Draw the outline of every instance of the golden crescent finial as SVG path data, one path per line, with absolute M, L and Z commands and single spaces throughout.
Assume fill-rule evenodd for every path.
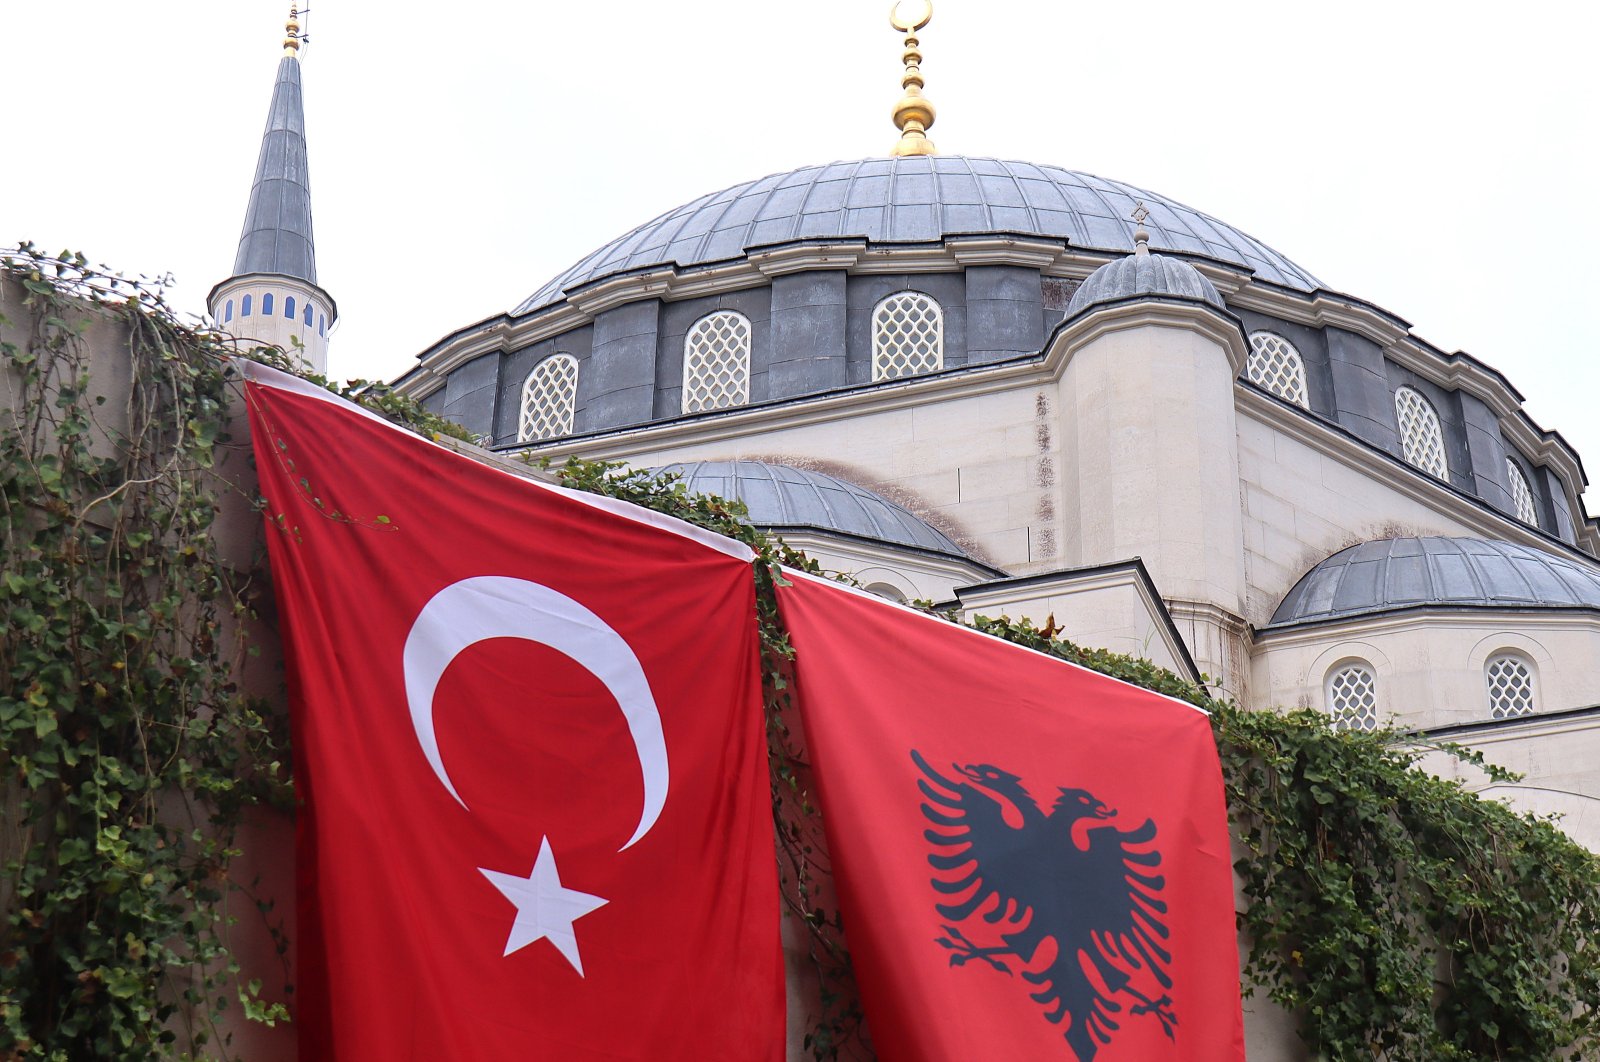
M 296 56 L 301 45 L 301 38 L 298 7 L 298 2 L 292 2 L 288 19 L 285 26 L 285 38 L 283 42 L 285 56 Z
M 934 122 L 936 113 L 932 103 L 921 93 L 924 83 L 920 69 L 921 55 L 916 34 L 932 20 L 932 0 L 899 0 L 890 9 L 890 24 L 905 35 L 903 56 L 904 70 L 902 79 L 903 95 L 893 108 L 892 119 L 902 135 L 890 153 L 897 156 L 930 155 L 937 153 L 933 142 L 927 138 L 926 131 Z
M 890 16 L 891 24 L 899 31 L 908 33 L 918 31 L 928 24 L 932 16 L 932 0 L 898 0 L 891 9 Z

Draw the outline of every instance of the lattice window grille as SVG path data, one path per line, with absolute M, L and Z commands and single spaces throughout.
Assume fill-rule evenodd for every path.
M 1336 727 L 1370 732 L 1376 730 L 1378 724 L 1375 676 L 1370 668 L 1361 662 L 1342 665 L 1328 677 L 1326 692 L 1328 713 Z
M 700 319 L 690 329 L 684 340 L 684 379 L 682 391 L 682 411 L 688 413 L 723 408 L 747 403 L 749 398 L 751 347 L 751 326 L 748 318 L 734 311 L 718 311 Z
M 916 291 L 904 291 L 889 296 L 878 303 L 873 312 L 873 381 L 894 379 L 940 370 L 943 364 L 943 315 L 939 304 L 930 296 Z
M 1533 676 L 1530 668 L 1520 657 L 1510 654 L 1500 654 L 1490 659 L 1486 665 L 1485 673 L 1491 717 L 1495 719 L 1514 718 L 1532 713 L 1535 709 Z
M 1251 334 L 1247 370 L 1249 380 L 1276 395 L 1303 408 L 1309 408 L 1305 371 L 1302 358 L 1292 343 L 1277 334 L 1262 331 Z
M 1395 403 L 1404 457 L 1407 462 L 1440 479 L 1446 479 L 1448 472 L 1439 417 L 1431 404 L 1419 391 L 1403 386 L 1396 392 Z
M 1537 507 L 1531 488 L 1526 477 L 1516 463 L 1511 458 L 1506 459 L 1507 474 L 1517 518 L 1523 522 L 1534 526 L 1538 525 Z
M 522 389 L 518 432 L 518 442 L 537 441 L 570 434 L 573 427 L 577 394 L 578 362 L 572 355 L 559 353 L 541 360 L 529 374 Z

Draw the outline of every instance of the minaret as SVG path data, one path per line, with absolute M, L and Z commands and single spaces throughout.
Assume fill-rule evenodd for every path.
M 303 360 L 314 373 L 326 374 L 328 333 L 338 317 L 335 302 L 317 283 L 299 57 L 302 38 L 297 4 L 292 4 L 260 152 L 232 275 L 211 289 L 207 304 L 214 325 L 244 341 L 279 347 Z

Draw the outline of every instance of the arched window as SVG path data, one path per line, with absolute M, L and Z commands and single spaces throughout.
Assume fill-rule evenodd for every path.
M 325 315 L 319 313 L 317 327 L 319 336 L 324 336 L 326 322 Z
M 1519 653 L 1501 652 L 1490 657 L 1485 666 L 1485 677 L 1491 716 L 1495 719 L 1505 719 L 1531 714 L 1535 709 L 1535 698 L 1533 668 Z
M 245 294 L 242 299 L 241 304 L 241 317 L 247 317 L 252 315 L 252 294 Z
M 1258 331 L 1250 334 L 1250 349 L 1247 359 L 1247 376 L 1250 381 L 1283 399 L 1304 408 L 1309 408 L 1303 359 L 1290 341 L 1272 332 Z
M 296 304 L 293 296 L 286 296 L 285 300 L 284 317 L 293 321 L 295 317 L 295 308 Z
M 943 315 L 939 304 L 928 294 L 907 290 L 890 295 L 877 304 L 872 313 L 872 380 L 877 381 L 894 379 L 940 370 L 943 366 Z
M 274 297 L 272 293 L 264 293 L 262 300 L 261 311 L 263 316 L 271 316 L 273 312 L 274 302 Z
M 528 375 L 522 389 L 517 439 L 521 442 L 542 440 L 572 433 L 577 391 L 578 363 L 576 358 L 566 353 L 557 353 L 540 361 Z
M 904 593 L 898 588 L 891 584 L 883 582 L 876 582 L 867 585 L 865 588 L 868 592 L 897 603 L 906 604 L 907 600 Z
M 691 326 L 684 340 L 684 362 L 681 407 L 683 412 L 690 413 L 745 404 L 749 398 L 751 347 L 751 323 L 745 315 L 732 311 L 722 310 L 703 316 Z
M 1507 477 L 1517 518 L 1527 524 L 1538 526 L 1537 508 L 1532 490 L 1526 477 L 1517 463 L 1509 457 L 1506 459 Z
M 1336 727 L 1370 732 L 1376 729 L 1378 724 L 1375 676 L 1369 664 L 1360 660 L 1350 660 L 1335 666 L 1328 674 L 1325 685 L 1327 711 Z
M 303 322 L 306 327 L 311 327 L 313 323 L 313 306 L 309 301 L 305 304 L 304 311 Z
M 1447 479 L 1448 470 L 1439 418 L 1432 404 L 1418 391 L 1409 387 L 1400 387 L 1396 393 L 1395 405 L 1404 458 L 1409 463 L 1439 479 Z
M 234 304 L 232 299 L 226 301 L 224 322 L 232 322 L 234 311 Z

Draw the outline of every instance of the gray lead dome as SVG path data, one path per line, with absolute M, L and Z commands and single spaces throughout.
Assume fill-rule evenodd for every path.
M 1376 540 L 1349 547 L 1318 564 L 1298 582 L 1275 611 L 1270 626 L 1330 620 L 1419 606 L 1454 608 L 1509 607 L 1600 608 L 1600 570 L 1533 548 L 1503 541 L 1464 537 L 1429 537 Z
M 897 545 L 914 547 L 965 559 L 966 555 L 959 545 L 905 508 L 865 488 L 827 474 L 781 464 L 747 461 L 706 461 L 663 466 L 655 471 L 678 474 L 690 493 L 705 493 L 745 503 L 751 524 L 769 528 L 813 528 L 838 531 Z
M 1147 295 L 1187 298 L 1208 303 L 1218 308 L 1224 308 L 1224 301 L 1212 283 L 1188 263 L 1154 253 L 1146 255 L 1134 254 L 1105 264 L 1094 271 L 1075 292 L 1067 308 L 1066 316 L 1070 317 L 1093 305 Z
M 512 313 L 525 314 L 560 301 L 563 292 L 604 277 L 636 269 L 668 265 L 685 268 L 738 258 L 753 248 L 799 240 L 858 239 L 888 243 L 930 242 L 961 234 L 1013 233 L 1061 239 L 1078 248 L 1131 252 L 1134 227 L 1127 217 L 1141 200 L 1152 213 L 1146 224 L 1156 245 L 1177 252 L 1197 254 L 1255 271 L 1255 277 L 1306 292 L 1323 286 L 1309 272 L 1247 234 L 1183 204 L 1135 186 L 1053 166 L 976 157 L 936 156 L 869 159 L 802 168 L 735 185 L 684 204 L 602 246 L 524 300 Z

